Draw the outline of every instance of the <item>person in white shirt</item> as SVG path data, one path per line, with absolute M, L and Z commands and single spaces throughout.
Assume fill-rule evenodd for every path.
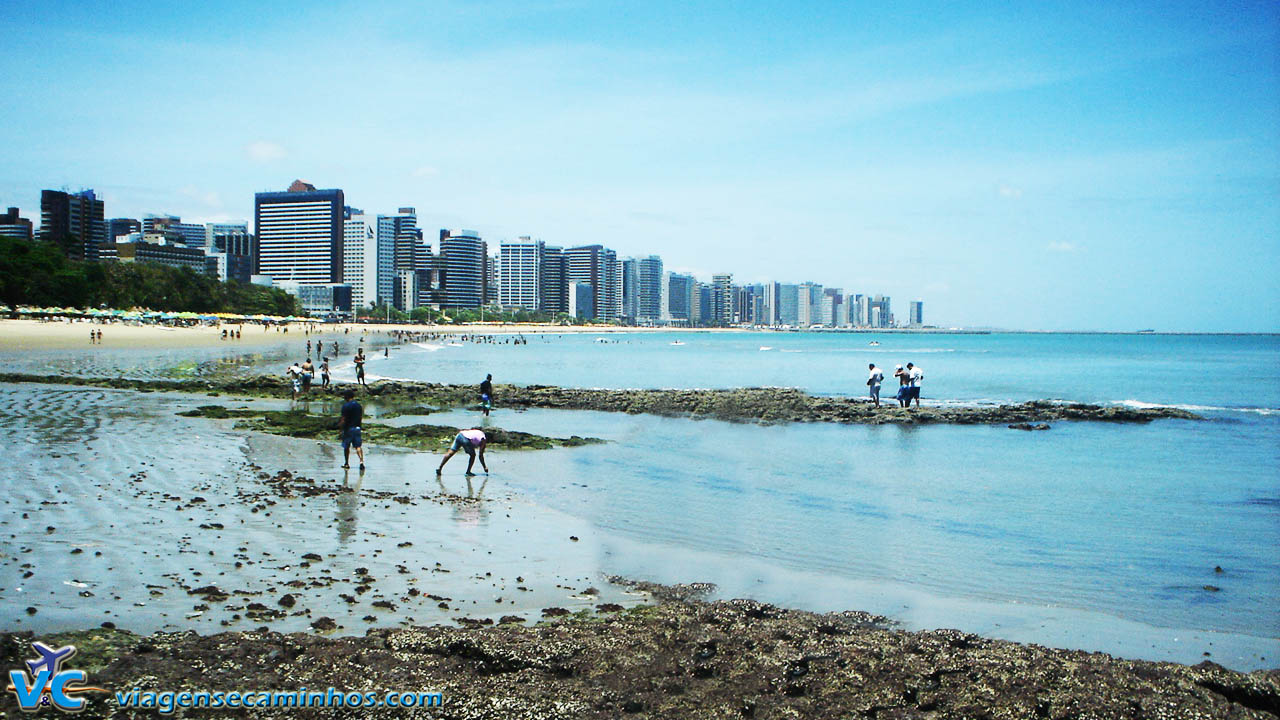
M 919 407 L 920 394 L 924 375 L 923 370 L 915 366 L 909 362 L 906 366 L 911 388 L 910 394 L 908 397 L 908 405 L 910 404 L 910 400 L 914 399 L 917 407 Z
M 880 408 L 880 395 L 881 385 L 884 378 L 884 374 L 873 362 L 869 366 L 870 374 L 867 383 L 870 389 L 870 396 L 876 408 Z
M 300 391 L 301 387 L 303 371 L 301 365 L 296 362 L 287 369 L 286 374 L 290 379 L 292 384 L 292 392 L 295 399 Z

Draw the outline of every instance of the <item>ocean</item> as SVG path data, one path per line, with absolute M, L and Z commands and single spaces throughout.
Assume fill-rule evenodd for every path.
M 863 394 L 869 361 L 887 370 L 910 361 L 924 369 L 924 403 L 982 404 L 1038 399 L 1189 408 L 1207 421 L 1165 420 L 1139 426 L 1060 422 L 1045 432 L 1021 432 L 997 426 L 758 425 L 610 413 L 503 408 L 500 389 L 492 418 L 459 410 L 394 421 L 458 425 L 489 424 L 548 435 L 593 435 L 609 444 L 534 453 L 493 453 L 489 492 L 504 492 L 571 520 L 589 553 L 592 573 L 667 582 L 713 582 L 720 598 L 742 596 L 811 610 L 861 609 L 886 615 L 908 628 L 950 627 L 1019 641 L 1193 663 L 1205 658 L 1244 670 L 1280 664 L 1280 336 L 679 332 L 675 333 L 530 334 L 526 345 L 449 340 L 393 345 L 385 358 L 377 335 L 371 338 L 369 377 L 474 384 L 491 372 L 496 383 L 625 388 L 799 387 L 816 394 Z M 14 370 L 155 376 L 184 357 L 182 374 L 282 372 L 287 360 L 299 359 L 304 337 L 251 353 L 221 347 L 196 351 L 110 351 L 75 360 L 36 353 L 4 360 Z M 334 363 L 339 379 L 351 377 L 349 362 Z M 355 336 L 345 337 L 343 355 L 349 359 Z

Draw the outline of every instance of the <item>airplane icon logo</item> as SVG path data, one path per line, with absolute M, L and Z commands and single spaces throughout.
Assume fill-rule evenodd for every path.
M 56 675 L 60 672 L 62 663 L 72 657 L 76 652 L 76 648 L 70 645 L 64 646 L 55 650 L 42 642 L 36 641 L 31 644 L 40 657 L 36 659 L 25 661 L 32 677 L 37 677 L 42 669 L 48 669 L 51 675 Z

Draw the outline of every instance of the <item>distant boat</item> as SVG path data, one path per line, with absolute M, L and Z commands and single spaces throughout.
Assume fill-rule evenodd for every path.
M 881 344 L 877 341 L 871 341 L 870 343 L 869 341 L 869 346 L 878 346 Z
M 1138 334 L 1154 334 L 1156 331 L 1153 329 L 1145 329 L 1137 331 Z
M 770 346 L 760 346 L 758 351 L 768 351 L 774 349 Z
M 681 341 L 677 340 L 672 342 L 671 341 L 670 345 L 675 346 L 682 346 L 686 344 Z
M 609 341 L 605 338 L 601 337 L 597 337 L 596 339 L 595 337 L 595 342 L 600 343 L 606 343 Z

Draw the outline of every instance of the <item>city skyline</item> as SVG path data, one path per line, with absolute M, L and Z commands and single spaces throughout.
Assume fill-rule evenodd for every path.
M 390 6 L 373 17 L 354 6 L 292 8 L 239 5 L 176 11 L 157 4 L 130 3 L 114 8 L 19 2 L 11 10 L 12 40 L 0 54 L 0 68 L 30 111 L 1 119 L 10 161 L 0 175 L 0 202 L 36 219 L 39 188 L 96 188 L 111 218 L 170 212 L 191 223 L 252 220 L 254 191 L 277 191 L 293 178 L 340 189 L 370 216 L 416 206 L 421 227 L 473 228 L 492 245 L 527 235 L 564 248 L 601 244 L 623 257 L 660 255 L 671 271 L 709 276 L 732 271 L 737 282 L 807 281 L 928 302 L 930 324 L 1045 329 L 1275 331 L 1280 325 L 1277 280 L 1280 257 L 1280 81 L 1276 80 L 1277 8 L 1269 4 L 1038 6 L 1033 15 L 1013 8 L 936 6 L 897 12 L 820 3 L 770 6 L 431 4 Z M 1229 297 L 1229 307 L 1195 300 L 1208 295 Z

